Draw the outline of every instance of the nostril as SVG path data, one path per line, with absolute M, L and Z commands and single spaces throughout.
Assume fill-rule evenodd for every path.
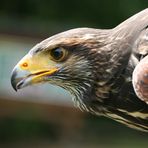
M 26 62 L 21 65 L 26 68 L 27 66 L 28 68 L 28 62 L 27 64 Z

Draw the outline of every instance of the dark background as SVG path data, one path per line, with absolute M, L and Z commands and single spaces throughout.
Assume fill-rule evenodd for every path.
M 103 148 L 146 148 L 148 144 L 148 136 L 147 134 L 126 127 L 109 119 L 101 117 L 97 117 L 81 112 L 73 107 L 72 103 L 67 104 L 66 102 L 71 99 L 69 95 L 65 96 L 65 92 L 56 88 L 52 88 L 56 92 L 51 95 L 48 91 L 44 91 L 39 88 L 37 88 L 41 95 L 37 97 L 34 95 L 36 92 L 36 88 L 23 91 L 19 94 L 13 91 L 10 85 L 10 76 L 12 68 L 23 55 L 25 55 L 26 49 L 28 50 L 38 42 L 45 38 L 62 31 L 73 28 L 81 27 L 104 28 L 112 28 L 129 17 L 142 10 L 148 7 L 148 0 L 76 0 L 74 1 L 66 0 L 2 0 L 0 2 L 0 147 L 5 148 L 18 148 L 30 148 L 45 148 L 49 147 L 54 148 L 70 148 L 77 147 L 94 148 L 98 147 Z M 61 102 L 61 97 L 58 96 L 60 91 L 62 97 L 68 99 Z M 50 100 L 43 101 L 47 96 Z M 28 90 L 29 94 L 25 95 Z
M 67 0 L 27 0 L 23 1 L 19 0 L 1 0 L 0 8 L 0 12 L 1 20 L 0 18 L 1 31 L 11 32 L 15 33 L 24 34 L 28 34 L 32 35 L 36 34 L 40 36 L 52 34 L 61 31 L 72 28 L 81 27 L 87 27 L 106 28 L 110 28 L 114 27 L 125 19 L 139 11 L 140 11 L 148 6 L 148 2 L 145 0 L 107 0 L 102 1 L 100 0 L 77 0 L 73 1 Z

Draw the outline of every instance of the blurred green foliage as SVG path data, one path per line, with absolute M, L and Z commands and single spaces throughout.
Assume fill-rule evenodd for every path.
M 73 28 L 83 27 L 102 28 L 110 28 L 114 27 L 127 18 L 132 15 L 148 7 L 148 4 L 146 0 L 107 0 L 101 1 L 103 0 L 71 0 L 73 1 L 65 0 L 22 0 L 24 1 L 18 0 L 1 0 L 0 5 L 0 32 L 12 34 L 25 35 L 33 37 L 45 38 L 50 36 L 56 33 Z
M 76 0 L 71 0 L 73 1 L 65 0 L 23 0 L 25 1 L 15 0 L 12 1 L 8 0 L 1 0 L 0 9 L 0 15 L 6 16 L 12 18 L 31 20 L 34 19 L 42 21 L 49 21 L 66 22 L 71 22 L 71 24 L 64 24 L 70 27 L 73 24 L 74 27 L 81 25 L 84 26 L 89 26 L 96 27 L 100 26 L 104 28 L 109 27 L 109 28 L 114 26 L 128 17 L 133 14 L 147 7 L 148 7 L 148 4 L 146 0 L 113 0 L 80 0 L 82 1 Z
M 20 116 L 18 116 L 11 118 L 12 117 L 1 119 L 0 124 L 0 144 L 13 143 L 18 143 L 18 141 L 25 144 L 26 143 L 30 143 L 28 142 L 33 141 L 35 142 L 39 141 L 44 144 L 44 141 L 48 141 L 48 145 L 51 144 L 57 144 L 61 142 L 61 141 L 65 141 L 64 142 L 61 146 L 68 144 L 72 147 L 72 145 L 76 144 L 82 147 L 86 145 L 92 144 L 91 148 L 92 147 L 94 147 L 98 145 L 102 145 L 102 147 L 108 147 L 113 148 L 117 147 L 124 148 L 137 148 L 141 147 L 142 148 L 146 148 L 147 146 L 147 134 L 145 133 L 140 132 L 127 128 L 115 122 L 111 122 L 111 120 L 104 118 L 100 118 L 93 116 L 85 116 L 84 121 L 85 124 L 81 127 L 77 129 L 76 127 L 68 132 L 65 128 L 63 132 L 64 127 L 59 123 L 51 121 L 50 122 L 46 122 L 37 118 L 32 117 L 32 119 Z M 70 125 L 70 120 L 69 123 Z
M 47 139 L 48 137 L 48 142 L 54 142 L 58 140 L 58 137 L 60 137 L 60 125 L 56 125 L 56 123 L 49 123 L 42 121 L 38 119 L 32 118 L 34 119 L 25 119 L 18 117 L 14 117 L 12 118 L 4 118 L 4 119 L 0 121 L 0 143 L 11 142 L 17 142 L 19 140 L 23 141 L 30 140 Z

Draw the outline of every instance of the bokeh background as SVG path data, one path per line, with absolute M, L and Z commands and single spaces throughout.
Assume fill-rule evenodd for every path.
M 120 148 L 147 148 L 148 144 L 148 134 L 130 129 L 109 119 L 101 117 L 97 117 L 84 113 L 73 107 L 70 94 L 60 88 L 54 86 L 48 85 L 29 87 L 16 93 L 12 88 L 10 84 L 10 79 L 11 71 L 14 66 L 35 44 L 48 37 L 59 32 L 73 28 L 82 27 L 105 28 L 112 28 L 130 16 L 147 7 L 148 7 L 148 1 L 146 0 L 99 0 L 41 0 L 1 0 L 0 3 L 0 148 L 57 148 Z

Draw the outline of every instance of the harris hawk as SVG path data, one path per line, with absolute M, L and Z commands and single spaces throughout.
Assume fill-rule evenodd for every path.
M 55 35 L 44 40 L 33 47 L 28 54 L 23 57 L 13 70 L 11 80 L 12 85 L 15 90 L 21 89 L 29 85 L 43 83 L 48 83 L 59 86 L 69 91 L 76 106 L 77 106 L 81 109 L 96 115 L 102 115 L 111 118 L 128 126 L 129 127 L 148 132 L 148 58 L 148 9 L 145 9 L 126 20 L 113 29 L 104 29 L 82 28 L 72 29 Z

